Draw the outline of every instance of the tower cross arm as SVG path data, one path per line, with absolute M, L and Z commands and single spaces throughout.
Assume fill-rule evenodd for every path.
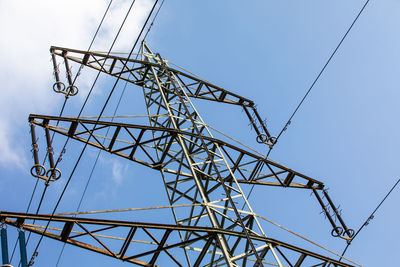
M 184 247 L 201 252 L 193 261 L 205 264 L 214 258 L 210 255 L 216 252 L 206 248 L 210 246 L 218 248 L 215 235 L 223 235 L 234 240 L 245 238 L 244 232 L 206 227 L 179 225 L 160 223 L 136 222 L 132 221 L 110 220 L 52 215 L 19 213 L 1 211 L 0 220 L 6 224 L 72 245 L 141 266 L 157 266 L 158 256 L 162 253 L 168 257 L 163 260 L 180 267 L 184 261 L 179 254 L 174 255 L 175 250 Z M 252 241 L 262 244 L 259 250 L 263 250 L 264 264 L 270 254 L 269 247 L 274 247 L 290 266 L 311 266 L 311 262 L 315 266 L 325 266 L 329 264 L 342 267 L 350 267 L 354 265 L 338 261 L 323 255 L 274 239 L 256 235 L 250 235 Z M 241 260 L 250 261 L 253 255 L 246 252 L 234 256 L 237 261 Z M 193 237 L 184 241 L 179 239 L 179 233 L 190 233 Z M 147 243 L 147 249 L 137 253 L 137 245 Z M 38 224 L 45 224 L 50 222 L 54 223 L 50 227 L 45 227 Z M 37 220 L 36 224 L 26 223 L 31 220 Z M 145 260 L 151 258 L 151 264 Z M 157 231 L 159 238 L 154 237 Z M 116 246 L 120 244 L 121 250 Z M 215 263 L 219 260 L 214 259 Z
M 155 169 L 162 169 L 167 172 L 177 172 L 169 168 L 169 165 L 174 163 L 177 159 L 177 153 L 173 145 L 176 141 L 175 137 L 179 134 L 185 136 L 189 139 L 193 139 L 200 138 L 195 133 L 186 131 L 163 127 L 131 124 L 117 122 L 99 121 L 89 119 L 30 114 L 29 119 L 30 123 L 42 127 L 47 128 L 54 132 L 71 138 L 81 142 L 86 142 L 89 137 L 93 137 L 88 144 L 116 155 L 145 165 Z M 205 140 L 220 146 L 224 153 L 228 162 L 228 166 L 220 165 L 221 170 L 221 174 L 225 174 L 225 181 L 229 182 L 232 174 L 236 176 L 237 182 L 245 184 L 255 184 L 259 185 L 320 190 L 324 188 L 323 182 L 319 181 L 262 156 L 258 155 L 219 139 L 206 136 L 200 136 Z M 171 144 L 165 147 L 160 147 L 152 145 L 155 141 L 163 139 L 168 141 Z M 180 173 L 182 183 L 186 179 L 192 179 L 191 173 Z M 162 151 L 162 161 L 157 161 L 155 155 L 152 155 L 158 151 Z M 202 179 L 212 179 L 212 173 L 203 173 Z M 109 130 L 113 137 L 106 138 L 102 134 L 102 132 Z M 199 165 L 206 164 L 207 160 L 199 158 Z M 196 148 L 194 147 L 191 153 L 196 156 Z M 264 171 L 259 171 L 262 165 Z M 138 153 L 141 151 L 146 151 L 146 153 Z
M 251 100 L 229 91 L 185 71 L 172 68 L 166 65 L 149 61 L 122 57 L 115 53 L 109 53 L 86 51 L 53 46 L 50 49 L 51 54 L 59 56 L 65 60 L 69 60 L 89 67 L 140 86 L 144 85 L 148 82 L 146 74 L 149 68 L 153 67 L 160 70 L 165 69 L 177 76 L 185 89 L 188 96 L 190 97 L 237 105 L 249 107 L 253 107 L 255 103 Z

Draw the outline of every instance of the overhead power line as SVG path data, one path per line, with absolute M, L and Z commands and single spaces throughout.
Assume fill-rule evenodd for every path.
M 272 243 L 268 243 L 268 247 L 263 248 L 263 250 L 259 250 L 253 245 L 251 237 L 249 234 L 251 232 L 246 230 L 253 227 L 253 220 L 258 224 L 257 217 L 253 212 L 251 208 L 246 199 L 245 195 L 240 188 L 236 189 L 235 187 L 226 187 L 223 181 L 222 185 L 223 185 L 220 189 L 222 188 L 227 196 L 227 200 L 225 200 L 225 210 L 229 210 L 229 206 L 234 211 L 237 218 L 236 224 L 241 226 L 243 230 L 242 238 L 246 238 L 247 246 L 250 244 L 251 250 L 247 248 L 245 249 L 245 253 L 252 252 L 257 259 L 256 262 L 257 267 L 259 265 L 263 266 L 263 262 L 262 260 L 267 252 L 271 250 L 278 265 L 281 265 L 280 261 L 275 252 L 275 247 Z M 84 141 L 84 145 L 80 153 L 78 158 L 75 163 L 63 189 L 50 216 L 46 219 L 48 220 L 47 224 L 44 228 L 34 252 L 31 259 L 32 260 L 37 253 L 39 247 L 44 236 L 49 236 L 46 232 L 47 229 L 52 229 L 52 227 L 49 227 L 50 223 L 56 219 L 55 213 L 59 205 L 78 166 L 80 161 L 82 158 L 92 135 L 91 135 Z M 204 160 L 204 162 L 209 161 L 211 162 L 210 167 L 210 171 L 213 167 L 217 173 L 217 181 L 219 182 L 221 176 L 218 168 L 214 160 L 211 152 L 215 152 L 207 148 L 208 144 L 205 143 L 205 139 L 201 136 L 201 131 L 196 127 L 198 127 L 194 118 L 192 114 L 198 115 L 195 113 L 191 114 L 189 107 L 184 104 L 179 107 L 179 114 L 185 114 L 187 117 L 186 121 L 190 120 L 193 125 L 193 133 L 198 135 L 200 137 L 197 144 L 207 153 L 207 157 Z M 295 110 L 292 115 L 289 119 L 285 126 L 279 134 L 275 141 L 276 142 L 287 127 L 290 123 L 295 114 L 298 110 L 323 72 L 338 49 L 343 41 L 346 37 L 363 10 L 369 1 L 368 0 L 342 39 L 331 56 L 328 60 L 323 68 Z M 245 203 L 250 211 L 248 213 L 254 217 L 245 216 L 247 217 L 242 217 L 239 213 L 233 201 L 233 197 L 230 196 L 230 192 L 231 188 L 235 189 L 243 199 Z M 155 2 L 135 42 L 129 55 L 125 60 L 125 63 L 121 61 L 124 67 L 121 68 L 123 72 L 129 61 L 137 44 L 141 37 L 149 21 L 152 16 L 153 12 L 159 1 L 160 0 L 155 0 Z M 110 91 L 108 96 L 101 110 L 99 115 L 96 119 L 92 125 L 94 125 L 92 130 L 87 132 L 93 132 L 96 128 L 96 127 L 102 123 L 100 120 L 115 90 L 119 80 L 120 80 L 120 76 L 117 76 L 115 83 Z M 174 81 L 171 78 L 174 74 L 173 70 L 169 70 L 160 55 L 158 54 L 155 55 L 148 49 L 152 55 L 152 57 L 156 62 L 158 59 L 161 64 L 161 70 L 160 74 L 163 78 L 167 77 L 168 79 L 167 83 Z M 219 239 L 224 255 L 224 256 L 228 263 L 237 259 L 231 255 L 230 256 L 228 244 L 225 244 L 226 237 Z M 292 183 L 293 179 L 296 174 L 290 170 L 288 171 L 288 175 L 283 183 L 277 176 L 267 163 L 266 166 L 270 169 L 272 174 L 277 178 L 280 183 L 281 186 L 287 186 Z M 78 116 L 72 119 L 77 122 L 78 122 L 88 100 L 97 81 L 101 71 L 99 71 L 87 96 L 80 111 Z M 136 0 L 132 0 L 132 3 L 124 19 L 116 36 L 106 57 L 110 54 L 121 30 L 135 1 Z M 204 254 L 210 249 L 208 248 L 214 241 L 212 236 L 207 243 L 203 249 L 201 255 L 198 259 L 195 264 L 196 265 L 202 261 Z M 97 160 L 100 154 L 100 151 L 99 153 L 89 178 L 87 182 L 85 190 L 84 190 L 79 204 L 77 210 L 79 210 L 87 188 L 96 165 Z M 170 232 L 169 228 L 165 233 L 163 237 L 163 241 L 160 242 L 159 247 L 163 247 L 165 244 L 169 244 L 168 240 L 168 236 Z M 186 98 L 188 99 L 188 96 L 184 97 L 178 89 L 174 92 L 181 103 L 185 103 Z M 250 180 L 251 182 L 253 179 L 253 173 L 260 173 L 264 165 L 257 165 L 253 172 L 251 173 Z M 144 38 L 145 39 L 150 30 L 157 15 L 160 9 L 164 2 L 164 0 L 162 0 L 161 6 L 159 8 Z M 210 212 L 210 218 L 214 219 L 213 223 L 219 227 L 219 222 L 217 217 L 213 217 L 215 214 Z M 182 154 L 188 154 L 187 159 L 190 155 L 185 149 L 185 144 L 181 138 Z M 241 161 L 244 154 L 243 151 L 240 157 L 235 163 L 235 166 L 242 166 Z M 149 265 L 153 265 L 157 259 L 159 253 L 151 258 Z M 72 134 L 69 134 L 64 145 L 64 149 L 65 149 Z M 222 101 L 226 96 L 226 91 L 225 94 L 221 94 L 217 99 Z M 84 66 L 81 66 L 72 84 L 73 85 L 81 70 Z M 47 184 L 40 201 L 41 204 L 43 199 L 46 191 Z M 216 256 L 219 257 L 215 262 L 219 262 L 224 257 L 220 256 Z M 309 256 L 303 252 L 302 252 L 300 257 Z M 194 107 L 189 100 L 186 101 L 186 102 L 191 104 L 196 113 L 197 112 Z M 168 112 L 170 112 L 170 117 L 174 118 L 172 110 Z M 393 189 L 389 193 L 374 212 L 376 211 Z M 283 255 L 281 251 L 276 248 L 282 256 L 286 259 L 285 255 Z M 57 161 L 55 168 L 60 161 L 61 154 Z M 63 111 L 65 106 L 66 100 L 61 110 L 61 114 Z M 272 148 L 271 146 L 266 157 L 270 154 Z M 263 236 L 264 234 L 262 228 L 258 225 Z M 210 193 L 206 191 L 204 192 L 199 189 L 205 195 Z M 125 87 L 119 100 L 120 102 L 125 89 Z M 214 254 L 217 248 L 217 244 L 214 247 Z M 119 104 L 118 102 L 114 115 L 115 115 Z M 193 207 L 191 213 L 190 218 L 192 218 L 193 211 Z M 109 128 L 108 127 L 105 139 L 107 137 Z M 198 191 L 197 193 L 196 191 L 194 199 L 196 199 Z M 38 213 L 40 207 L 40 203 L 36 213 Z M 225 221 L 225 218 L 222 219 L 222 225 Z M 104 68 L 105 60 L 101 67 Z M 230 167 L 227 162 L 226 165 L 229 169 Z M 232 172 L 232 180 L 235 179 Z M 163 101 L 167 102 L 170 101 L 169 99 Z M 117 133 L 113 141 L 117 140 L 116 139 Z M 165 159 L 160 160 L 160 164 Z M 228 235 L 228 240 L 232 236 Z M 215 259 L 213 254 L 212 261 Z M 259 160 L 261 164 L 262 158 Z M 114 256 L 118 254 L 112 253 Z M 262 256 L 258 256 L 259 252 Z M 155 74 L 156 79 L 158 74 Z M 192 163 L 188 160 L 190 165 Z M 248 222 L 244 223 L 246 219 Z M 95 135 L 92 136 L 96 139 Z M 250 189 L 252 190 L 255 185 Z M 237 243 L 233 246 L 236 247 Z M 212 95 L 215 92 L 211 92 Z M 178 128 L 175 124 L 175 128 Z M 400 179 L 395 185 L 396 186 Z M 206 196 L 203 197 L 205 200 Z M 278 226 L 275 222 L 274 224 Z M 197 89 L 200 90 L 200 87 Z M 164 154 L 167 156 L 167 153 Z M 169 200 L 172 202 L 172 199 Z M 61 253 L 59 258 L 60 260 Z M 176 84 L 180 84 L 179 82 Z M 232 251 L 235 249 L 234 247 Z M 122 259 L 122 255 L 120 258 Z M 361 230 L 360 229 L 357 233 Z M 162 88 L 162 86 L 159 87 Z
M 59 198 L 53 210 L 51 217 L 52 218 L 59 205 L 64 194 L 82 157 L 85 150 L 90 139 L 90 137 L 85 144 L 73 168 L 69 177 Z M 132 48 L 128 57 L 129 59 L 133 52 L 149 20 L 152 15 L 155 8 L 159 0 L 156 0 L 137 38 Z M 98 118 L 94 126 L 95 128 L 100 119 L 118 83 L 120 79 L 119 76 L 113 86 L 102 108 Z M 108 56 L 111 52 L 117 38 L 126 20 L 135 1 L 132 2 L 127 13 L 113 42 L 107 55 Z M 33 258 L 38 249 L 46 231 L 51 221 L 51 218 L 47 224 L 32 255 L 31 259 Z M 97 76 L 87 97 L 86 98 L 84 103 L 79 113 L 78 118 L 81 114 L 99 76 L 101 72 L 99 71 Z M 65 141 L 64 149 L 67 144 L 69 139 L 69 138 Z
M 353 27 L 362 13 L 369 2 L 369 0 L 367 0 L 353 21 L 350 25 L 338 44 L 326 62 L 321 70 L 318 74 L 309 88 L 306 93 L 301 100 L 288 120 L 276 138 L 274 142 L 275 145 L 282 134 L 287 128 L 290 125 L 291 121 L 311 91 L 314 87 L 317 82 L 334 56 Z M 272 150 L 273 146 L 269 146 L 269 148 L 265 158 L 267 159 L 269 156 Z M 260 164 L 258 167 L 257 173 L 260 174 L 263 169 L 264 165 Z M 248 194 L 248 198 L 250 198 L 254 188 L 254 184 L 250 189 Z
M 351 244 L 354 239 L 364 227 L 368 225 L 370 221 L 374 218 L 374 215 L 384 202 L 392 192 L 399 183 L 400 181 L 400 177 L 395 184 L 385 196 L 383 199 L 371 214 L 362 225 L 355 234 L 351 240 L 349 240 L 342 254 L 342 258 L 346 252 L 348 248 Z
M 115 37 L 110 49 L 109 53 L 110 53 L 115 43 L 124 24 L 126 20 L 135 1 L 133 1 Z M 96 31 L 95 35 L 88 49 L 89 52 L 93 43 L 94 39 L 97 34 L 108 11 L 111 5 L 113 0 L 111 0 L 104 14 L 100 24 Z M 92 85 L 90 90 L 80 111 L 78 117 L 79 117 L 83 110 L 86 104 L 88 99 L 90 96 L 95 84 L 96 84 L 98 76 L 99 76 L 100 72 L 99 72 L 93 84 Z M 36 247 L 35 251 L 32 255 L 31 259 L 32 261 L 33 257 L 37 251 L 43 236 L 44 235 L 42 235 Z M 74 79 L 74 83 L 75 83 L 79 73 L 82 69 L 82 66 L 77 73 Z M 61 113 L 61 115 L 63 111 L 67 100 L 67 97 L 64 102 L 64 104 L 62 108 Z M 64 145 L 63 149 L 65 149 L 69 139 L 67 139 Z M 42 199 L 46 191 L 46 190 L 45 189 L 42 195 Z M 55 168 L 59 162 L 60 162 L 58 158 Z M 64 190 L 59 200 L 60 201 L 61 198 L 64 192 Z M 67 186 L 69 181 L 69 179 L 66 185 Z M 57 207 L 58 205 L 59 202 L 57 202 Z
M 88 48 L 87 51 L 91 51 L 90 50 L 94 42 L 101 27 L 106 16 L 113 1 L 114 0 L 110 0 L 110 1 L 95 32 Z M 39 178 L 37 178 L 35 185 L 30 198 L 26 212 L 28 212 L 32 203 L 33 198 L 35 194 L 39 180 Z M 46 193 L 47 185 L 49 184 L 46 184 L 45 188 L 42 194 L 41 199 L 37 208 L 36 213 L 37 215 L 38 213 L 45 194 Z M 64 111 L 67 102 L 69 98 L 67 96 L 69 95 L 67 95 L 64 100 L 62 107 L 59 114 L 59 117 L 61 117 Z M 77 72 L 73 81 L 72 86 L 74 85 L 83 67 L 83 65 L 81 65 L 78 72 Z M 15 251 L 17 245 L 18 239 L 17 239 L 15 243 L 11 258 L 11 262 L 12 261 Z M 26 245 L 28 245 L 29 240 L 31 233 L 29 233 Z M 43 162 L 42 166 L 46 160 L 47 156 L 47 153 L 43 161 Z M 55 133 L 53 133 L 51 140 L 52 141 L 53 141 Z
M 369 2 L 369 0 L 367 0 L 347 30 L 334 50 L 313 82 L 297 106 L 292 114 L 289 118 L 285 125 L 280 132 L 277 137 L 275 143 L 276 143 L 282 134 L 287 128 L 291 123 L 291 121 L 303 103 L 310 93 L 330 62 L 338 50 L 341 46 L 343 42 L 348 35 L 351 30 L 366 7 Z

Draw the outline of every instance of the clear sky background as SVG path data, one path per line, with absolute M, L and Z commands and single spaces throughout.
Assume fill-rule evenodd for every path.
M 297 171 L 324 182 L 335 203 L 339 204 L 346 224 L 355 230 L 359 228 L 399 177 L 398 152 L 400 148 L 399 127 L 400 38 L 399 34 L 400 0 L 371 1 L 271 154 L 271 158 Z M 147 40 L 152 49 L 173 62 L 228 90 L 255 101 L 271 133 L 277 135 L 363 5 L 365 1 L 247 1 L 182 1 L 166 0 Z M 51 44 L 86 50 L 109 1 L 18 1 L 2 0 L 0 4 L 0 49 L 1 53 L 0 76 L 2 97 L 0 101 L 0 210 L 25 212 L 35 181 L 28 172 L 33 163 L 27 119 L 30 113 L 58 115 L 64 98 L 52 91 L 53 78 L 49 50 Z M 106 154 L 102 153 L 80 210 L 95 210 L 167 205 L 167 199 L 158 173 Z M 254 190 L 249 201 L 256 212 L 339 253 L 345 246 L 345 242 L 330 236 L 331 229 L 316 200 L 308 191 L 261 187 Z M 345 256 L 365 266 L 397 266 L 400 232 L 398 225 L 400 194 L 398 187 L 351 245 Z M 243 114 L 235 108 L 195 101 L 206 122 L 265 153 L 268 148 L 257 145 Z M 97 154 L 96 150 L 88 149 L 57 211 L 75 211 Z M 120 266 L 129 264 L 67 245 L 59 266 Z M 52 211 L 82 145 L 71 141 L 61 165 L 63 177 L 48 188 L 41 212 L 48 213 Z M 152 3 L 144 0 L 136 3 L 114 51 L 129 51 Z M 128 1 L 115 1 L 94 46 L 95 50 L 107 50 L 128 6 Z M 140 88 L 129 85 L 118 114 L 129 115 L 146 114 Z M 85 68 L 77 83 L 80 93 L 68 101 L 65 116 L 76 116 L 94 76 L 93 72 Z M 83 115 L 97 115 L 114 79 L 102 75 Z M 55 266 L 63 244 L 44 238 L 35 266 Z M 266 235 L 320 252 L 317 248 L 270 226 L 265 226 Z M 169 212 L 157 214 L 117 214 L 113 218 L 140 221 L 158 221 Z M 122 87 L 122 82 L 105 113 L 112 114 Z M 30 211 L 35 212 L 44 185 L 40 183 Z M 9 244 L 11 251 L 15 241 L 16 230 L 9 227 Z M 29 256 L 38 239 L 32 238 L 28 250 Z M 40 141 L 44 140 L 43 132 L 38 130 Z M 64 139 L 55 139 L 59 147 Z M 13 264 L 20 257 L 17 251 Z

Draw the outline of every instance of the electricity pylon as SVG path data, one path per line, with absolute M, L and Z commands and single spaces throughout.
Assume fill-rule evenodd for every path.
M 270 264 L 278 266 L 353 266 L 268 237 L 261 225 L 258 215 L 254 212 L 240 185 L 248 184 L 308 189 L 313 191 L 332 225 L 332 235 L 350 239 L 354 233 L 344 223 L 338 211 L 324 189 L 323 183 L 288 168 L 245 149 L 215 138 L 209 126 L 205 123 L 190 99 L 197 98 L 239 106 L 243 108 L 257 134 L 257 141 L 273 147 L 275 139 L 268 131 L 252 101 L 212 84 L 184 71 L 171 68 L 166 60 L 154 53 L 143 43 L 140 59 L 125 58 L 103 53 L 82 51 L 57 47 L 51 47 L 57 81 L 53 89 L 69 96 L 78 93 L 72 82 L 68 61 L 73 61 L 127 81 L 142 88 L 147 109 L 149 123 L 144 125 L 66 117 L 30 115 L 32 138 L 35 153 L 35 126 L 43 127 L 48 137 L 51 131 L 159 171 L 168 197 L 175 224 L 169 224 L 93 219 L 77 217 L 42 215 L 2 212 L 0 218 L 2 222 L 70 244 L 143 266 L 155 266 L 164 254 L 162 265 L 195 266 L 262 266 Z M 39 163 L 36 153 L 32 174 L 49 182 L 59 179 L 59 172 L 55 167 L 53 156 L 49 152 L 49 170 Z M 59 81 L 56 56 L 63 57 L 67 68 L 69 87 Z M 62 226 L 45 231 L 38 226 L 25 223 L 27 219 L 48 222 L 58 222 Z M 118 233 L 126 232 L 121 238 L 114 235 L 118 228 Z M 47 138 L 48 149 L 52 151 L 50 138 Z M 333 215 L 338 218 L 340 225 L 336 225 Z M 323 192 L 325 199 L 320 197 L 318 191 Z M 105 137 L 105 132 L 111 133 L 111 137 Z M 334 214 L 330 215 L 329 208 Z

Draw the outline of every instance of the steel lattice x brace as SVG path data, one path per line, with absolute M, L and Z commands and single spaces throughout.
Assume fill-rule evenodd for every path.
M 174 251 L 183 247 L 195 252 L 197 257 L 193 259 L 193 266 L 204 266 L 205 259 L 209 261 L 213 257 L 220 256 L 213 247 L 219 247 L 215 235 L 222 234 L 237 240 L 245 239 L 245 235 L 241 232 L 236 232 L 229 229 L 217 229 L 209 227 L 190 226 L 134 222 L 73 217 L 0 212 L 0 221 L 13 226 L 63 242 L 142 266 L 155 266 L 158 257 L 163 254 L 168 258 L 171 265 L 186 266 L 180 262 L 182 256 Z M 284 260 L 283 264 L 291 266 L 328 266 L 326 265 L 347 267 L 352 265 L 340 262 L 274 239 L 251 235 L 252 241 L 265 244 L 260 252 L 266 258 L 271 252 L 266 245 L 270 244 Z M 27 219 L 45 223 L 49 221 L 59 224 L 60 228 L 50 227 L 46 232 L 42 230 L 46 227 L 27 223 Z M 192 238 L 185 241 L 180 240 L 178 232 L 191 233 Z M 255 262 L 255 258 L 248 254 L 244 254 L 237 257 L 248 257 L 247 262 Z M 147 244 L 147 250 L 139 251 L 134 248 L 143 244 Z M 121 237 L 108 235 L 108 233 L 113 231 L 119 231 Z M 264 261 L 267 266 L 270 262 Z
M 94 120 L 81 118 L 29 115 L 35 163 L 31 170 L 32 174 L 49 182 L 57 179 L 54 162 L 50 161 L 49 172 L 45 172 L 45 166 L 39 165 L 35 132 L 35 125 L 44 128 L 47 137 L 53 132 L 159 171 L 171 206 L 187 206 L 181 209 L 171 208 L 175 225 L 115 221 L 42 215 L 2 213 L 2 220 L 6 223 L 71 244 L 143 266 L 153 266 L 164 256 L 163 261 L 182 266 L 244 266 L 250 263 L 260 267 L 265 264 L 299 266 L 324 266 L 330 263 L 336 266 L 349 266 L 325 257 L 267 237 L 240 185 L 246 184 L 298 188 L 312 190 L 330 220 L 336 235 L 351 238 L 351 234 L 324 188 L 323 183 L 245 149 L 214 137 L 212 132 L 192 103 L 192 97 L 242 107 L 256 132 L 258 142 L 273 146 L 274 142 L 252 101 L 185 72 L 171 68 L 168 61 L 151 51 L 147 45 L 143 43 L 140 61 L 116 56 L 56 47 L 51 48 L 53 62 L 56 67 L 56 55 L 63 58 L 69 75 L 69 61 L 79 63 L 142 87 L 149 125 L 105 121 L 100 118 Z M 45 232 L 38 226 L 23 223 L 27 219 L 35 219 L 62 224 Z M 105 236 L 106 231 L 120 231 L 122 227 L 126 233 L 116 239 L 115 233 Z M 336 225 L 326 206 L 332 208 L 341 225 Z M 62 85 L 57 71 L 55 89 Z M 47 138 L 48 149 L 52 147 L 51 140 Z M 323 192 L 325 199 L 319 197 L 319 191 Z M 105 237 L 111 237 L 112 241 L 105 242 Z M 76 90 L 69 81 L 70 90 Z M 116 240 L 123 242 L 116 245 Z

